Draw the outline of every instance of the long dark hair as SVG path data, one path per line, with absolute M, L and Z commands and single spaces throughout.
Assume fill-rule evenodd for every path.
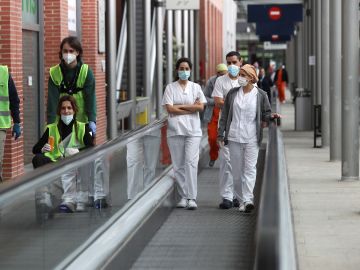
M 178 59 L 175 65 L 176 72 L 175 76 L 175 80 L 173 81 L 177 81 L 179 79 L 178 74 L 177 72 L 179 68 L 181 63 L 185 62 L 188 63 L 188 64 L 190 68 L 191 71 L 192 69 L 192 63 L 190 59 L 185 57 L 182 57 Z
M 59 57 L 61 61 L 62 59 L 62 50 L 64 46 L 64 44 L 68 43 L 70 47 L 74 49 L 79 53 L 77 57 L 77 61 L 80 61 L 82 57 L 83 53 L 82 45 L 81 44 L 77 37 L 73 36 L 69 36 L 69 37 L 64 38 L 61 43 L 60 46 Z

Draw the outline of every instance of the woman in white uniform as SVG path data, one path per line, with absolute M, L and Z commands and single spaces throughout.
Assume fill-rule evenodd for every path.
M 256 69 L 251 65 L 248 64 L 241 67 L 239 79 L 238 79 L 240 87 L 234 88 L 227 94 L 219 123 L 218 136 L 219 143 L 228 145 L 229 149 L 233 176 L 235 194 L 237 194 L 240 203 L 239 210 L 242 212 L 250 212 L 254 209 L 253 194 L 256 178 L 256 167 L 259 149 L 263 137 L 262 128 L 269 122 L 270 118 L 275 118 L 280 117 L 277 113 L 272 114 L 268 98 L 266 92 L 258 88 L 255 84 L 258 80 Z
M 191 61 L 187 58 L 180 58 L 176 63 L 176 68 L 178 79 L 167 85 L 162 101 L 162 105 L 167 109 L 168 116 L 167 139 L 171 155 L 177 186 L 178 192 L 181 198 L 176 207 L 192 210 L 197 208 L 196 200 L 197 196 L 197 178 L 199 154 L 199 148 L 202 135 L 199 112 L 203 110 L 206 99 L 199 84 L 189 81 L 190 74 L 192 67 Z

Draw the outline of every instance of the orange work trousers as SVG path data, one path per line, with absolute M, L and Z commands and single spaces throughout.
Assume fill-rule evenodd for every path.
M 279 82 L 281 83 L 277 83 L 278 93 L 279 100 L 282 104 L 285 100 L 285 95 L 286 83 L 284 82 Z
M 219 149 L 217 142 L 217 134 L 219 115 L 220 110 L 218 107 L 214 106 L 213 113 L 211 120 L 208 124 L 208 141 L 210 148 L 210 153 L 209 151 L 210 159 L 215 161 L 218 157 L 218 153 Z

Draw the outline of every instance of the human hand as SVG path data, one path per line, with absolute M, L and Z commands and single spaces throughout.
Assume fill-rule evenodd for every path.
M 42 147 L 41 152 L 43 153 L 50 152 L 51 151 L 51 147 L 50 144 L 47 143 Z
M 224 140 L 222 138 L 218 138 L 217 141 L 217 143 L 220 148 L 224 147 Z
M 282 115 L 281 115 L 277 113 L 272 113 L 271 116 L 272 119 L 281 118 L 282 118 Z
M 12 131 L 12 137 L 16 138 L 14 139 L 17 140 L 21 135 L 21 128 L 20 123 L 14 123 Z
M 96 123 L 92 121 L 89 121 L 89 127 L 91 131 L 93 136 L 97 135 L 96 134 Z

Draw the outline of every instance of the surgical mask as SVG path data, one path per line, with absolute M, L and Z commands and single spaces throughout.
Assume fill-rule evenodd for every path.
M 230 65 L 228 66 L 228 70 L 229 74 L 233 77 L 236 77 L 238 74 L 240 69 L 241 68 L 235 65 Z
M 178 77 L 182 80 L 188 80 L 188 79 L 190 76 L 190 71 L 185 70 L 181 70 L 179 71 L 178 72 Z
M 239 86 L 242 87 L 246 86 L 248 84 L 248 80 L 244 77 L 240 76 L 238 79 Z
M 69 125 L 73 119 L 74 115 L 63 115 L 62 113 L 61 118 L 61 120 L 65 123 L 63 124 Z
M 75 61 L 77 56 L 74 54 L 68 53 L 64 53 L 63 56 L 64 61 L 68 64 L 70 64 Z

